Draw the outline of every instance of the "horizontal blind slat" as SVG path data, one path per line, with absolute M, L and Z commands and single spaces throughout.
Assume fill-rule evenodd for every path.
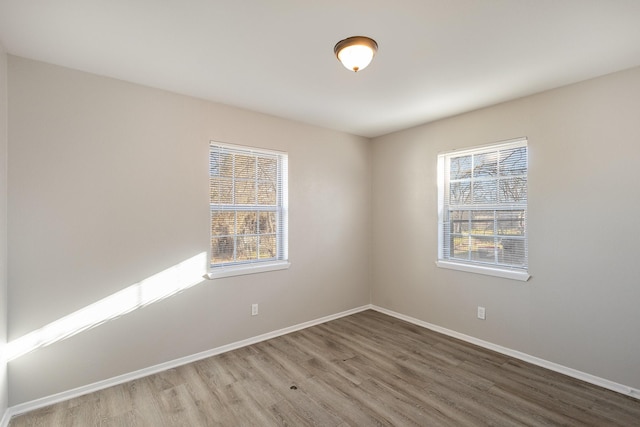
M 439 259 L 468 263 L 520 269 L 526 269 L 528 264 L 527 233 L 526 228 L 528 155 L 526 138 L 508 143 L 440 155 L 443 161 L 439 161 L 439 192 L 441 199 L 439 203 L 439 230 L 440 236 Z
M 230 146 L 212 142 L 210 146 L 209 167 L 210 183 L 211 239 L 211 267 L 217 267 L 276 260 L 286 260 L 288 255 L 287 244 L 287 158 L 286 153 L 279 153 L 254 148 Z

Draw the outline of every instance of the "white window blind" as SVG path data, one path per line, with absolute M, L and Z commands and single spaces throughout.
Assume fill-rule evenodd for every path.
M 527 184 L 528 160 L 527 139 L 519 139 L 513 141 L 474 149 L 441 154 L 438 159 L 439 227 L 439 261 L 482 267 L 482 272 L 489 274 L 492 269 L 526 272 L 528 267 L 527 222 Z
M 212 270 L 219 268 L 286 261 L 288 257 L 287 238 L 287 157 L 285 153 L 229 145 L 212 142 L 210 146 L 210 159 L 209 163 L 210 177 L 211 249 L 210 265 Z

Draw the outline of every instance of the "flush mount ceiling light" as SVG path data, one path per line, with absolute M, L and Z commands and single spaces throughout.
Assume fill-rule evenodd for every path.
M 342 40 L 335 45 L 334 52 L 337 57 L 346 68 L 352 71 L 356 72 L 365 68 L 369 65 L 377 51 L 378 45 L 373 39 L 362 36 L 354 36 Z

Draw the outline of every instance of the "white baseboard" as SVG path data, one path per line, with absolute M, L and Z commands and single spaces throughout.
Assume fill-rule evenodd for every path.
M 577 379 L 635 398 L 640 400 L 640 390 L 605 379 L 498 345 L 408 316 L 377 306 L 371 304 L 363 306 L 260 335 L 181 358 L 70 390 L 10 407 L 5 412 L 0 422 L 0 427 L 7 427 L 11 417 L 100 390 L 134 380 L 200 360 L 300 330 L 343 317 L 371 309 L 425 328 L 486 348 Z
M 280 336 L 363 311 L 371 309 L 371 305 L 363 306 L 288 327 L 212 349 L 139 370 L 70 390 L 10 407 L 5 413 L 0 427 L 6 427 L 11 417 L 38 409 L 77 397 L 131 381 L 210 357 Z
M 9 409 L 7 409 L 0 420 L 0 427 L 8 427 L 9 422 L 12 415 Z
M 382 313 L 434 331 L 449 336 L 492 350 L 497 352 L 571 377 L 638 399 L 640 399 L 640 390 L 580 371 L 521 352 L 504 347 L 467 335 L 416 319 L 378 306 L 372 305 L 372 309 Z

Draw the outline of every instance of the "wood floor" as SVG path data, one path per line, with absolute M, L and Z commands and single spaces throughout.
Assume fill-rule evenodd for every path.
M 12 419 L 9 427 L 36 426 L 363 426 L 549 426 L 640 426 L 640 400 L 618 394 L 434 332 L 373 311 L 360 313 L 147 377 L 35 411 Z

